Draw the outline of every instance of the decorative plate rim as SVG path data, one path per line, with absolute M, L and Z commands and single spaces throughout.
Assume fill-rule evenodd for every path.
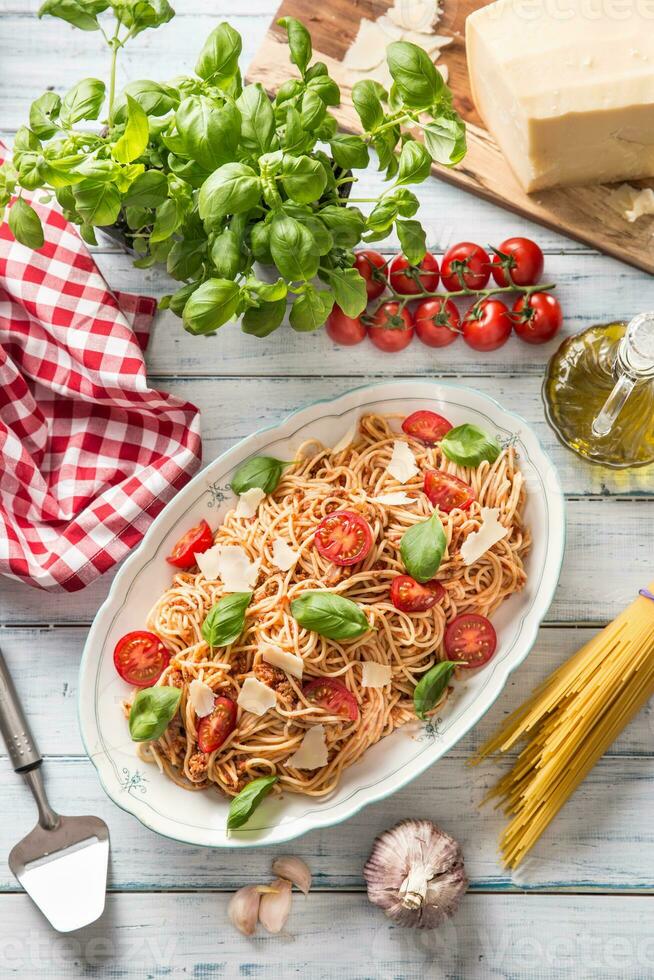
M 119 808 L 133 815 L 147 828 L 164 837 L 177 842 L 212 848 L 265 847 L 287 842 L 311 831 L 337 825 L 354 816 L 367 806 L 385 799 L 406 786 L 437 761 L 466 735 L 491 708 L 504 689 L 510 676 L 524 661 L 536 642 L 538 631 L 551 604 L 560 576 L 565 547 L 565 523 L 566 501 L 556 468 L 531 425 L 517 413 L 503 407 L 494 397 L 465 385 L 428 379 L 395 379 L 388 381 L 360 385 L 331 398 L 319 399 L 288 414 L 281 421 L 270 424 L 241 439 L 201 469 L 153 521 L 140 544 L 119 569 L 106 598 L 96 614 L 85 644 L 79 669 L 78 720 L 84 748 L 95 768 L 104 792 Z M 346 799 L 318 801 L 318 809 L 302 813 L 285 825 L 277 825 L 270 836 L 253 839 L 271 828 L 242 829 L 235 835 L 223 839 L 203 840 L 196 835 L 178 836 L 182 825 L 173 818 L 159 813 L 131 794 L 132 778 L 127 769 L 127 786 L 118 782 L 114 762 L 105 751 L 92 751 L 89 746 L 100 737 L 95 715 L 97 700 L 95 696 L 83 704 L 85 692 L 97 688 L 92 675 L 93 667 L 99 672 L 101 657 L 95 653 L 94 636 L 103 629 L 121 596 L 127 593 L 150 559 L 142 558 L 154 542 L 158 548 L 169 529 L 168 513 L 172 506 L 201 484 L 208 490 L 207 475 L 220 463 L 236 463 L 259 450 L 264 436 L 275 432 L 278 439 L 291 438 L 293 434 L 286 431 L 295 421 L 299 423 L 296 430 L 318 420 L 314 409 L 327 405 L 342 408 L 342 414 L 381 400 L 385 392 L 391 401 L 422 396 L 396 392 L 409 385 L 416 389 L 426 386 L 434 390 L 433 399 L 437 401 L 439 389 L 480 400 L 523 428 L 523 438 L 528 435 L 541 459 L 538 465 L 529 459 L 541 478 L 545 467 L 551 480 L 545 495 L 546 505 L 553 505 L 546 550 L 537 591 L 530 606 L 523 614 L 518 632 L 507 653 L 495 662 L 484 686 L 468 709 L 462 729 L 448 744 L 432 742 L 409 763 L 381 776 L 373 785 L 357 785 Z M 521 640 L 522 654 L 507 664 L 508 655 Z M 364 401 L 343 406 L 343 402 L 364 394 L 371 396 Z M 215 835 L 218 828 L 196 828 Z M 195 496 L 188 510 L 198 501 Z

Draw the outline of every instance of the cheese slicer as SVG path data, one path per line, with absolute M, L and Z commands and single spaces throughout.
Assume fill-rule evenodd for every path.
M 9 867 L 22 886 L 54 928 L 60 932 L 69 932 L 89 924 L 97 919 L 104 911 L 109 850 L 109 835 L 107 825 L 95 816 L 61 816 L 52 809 L 47 798 L 41 771 L 42 760 L 5 661 L 0 651 L 0 727 L 14 770 L 23 777 L 33 796 L 38 809 L 38 822 L 35 828 L 13 848 L 9 856 Z

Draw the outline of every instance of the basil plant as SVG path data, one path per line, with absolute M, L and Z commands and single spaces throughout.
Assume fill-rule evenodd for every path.
M 135 263 L 140 269 L 164 262 L 170 276 L 182 284 L 160 304 L 177 313 L 191 334 L 211 334 L 232 318 L 240 316 L 243 332 L 263 338 L 279 327 L 290 305 L 290 325 L 297 331 L 312 331 L 324 323 L 335 301 L 349 316 L 358 316 L 366 306 L 365 282 L 353 267 L 352 249 L 361 242 L 381 241 L 395 227 L 405 255 L 416 265 L 425 253 L 425 233 L 415 217 L 419 201 L 409 187 L 427 179 L 433 161 L 450 166 L 464 158 L 465 126 L 454 109 L 449 89 L 423 49 L 404 41 L 389 44 L 387 58 L 393 82 L 389 92 L 374 80 L 357 81 L 351 94 L 364 134 L 340 134 L 331 109 L 340 103 L 339 88 L 322 62 L 312 62 L 311 36 L 297 19 L 282 18 L 295 70 L 272 99 L 259 84 L 244 85 L 239 70 L 241 36 L 225 22 L 215 28 L 202 48 L 193 74 L 164 83 L 140 79 L 115 92 L 116 59 L 124 45 L 143 30 L 160 26 L 174 15 L 166 0 L 46 0 L 40 11 L 88 31 L 102 31 L 111 53 L 108 85 L 96 78 L 84 78 L 62 96 L 48 90 L 30 106 L 29 123 L 16 134 L 12 157 L 0 170 L 0 209 L 9 208 L 8 221 L 15 238 L 35 250 L 43 244 L 42 222 L 21 191 L 46 191 L 37 200 L 56 198 L 68 220 L 77 224 L 86 243 L 96 244 L 95 228 L 110 226 L 137 255 Z M 373 151 L 388 185 L 377 199 L 361 201 L 352 193 L 356 171 L 366 169 Z M 356 204 L 373 204 L 365 215 Z

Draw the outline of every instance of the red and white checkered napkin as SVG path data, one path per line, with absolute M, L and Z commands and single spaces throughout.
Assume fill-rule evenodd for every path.
M 147 386 L 143 353 L 157 306 L 154 299 L 110 291 L 81 239 L 59 212 L 32 201 L 44 224 L 45 244 L 37 253 L 15 242 L 6 222 L 0 226 L 0 572 L 44 589 L 80 590 L 124 557 L 141 539 L 152 520 L 198 468 L 201 458 L 199 414 L 195 406 Z

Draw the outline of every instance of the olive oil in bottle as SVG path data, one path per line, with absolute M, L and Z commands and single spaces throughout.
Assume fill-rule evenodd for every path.
M 584 458 L 608 467 L 621 468 L 644 465 L 654 461 L 654 312 L 637 315 L 629 324 L 622 323 L 594 326 L 564 341 L 550 361 L 543 388 L 547 418 L 562 442 Z

